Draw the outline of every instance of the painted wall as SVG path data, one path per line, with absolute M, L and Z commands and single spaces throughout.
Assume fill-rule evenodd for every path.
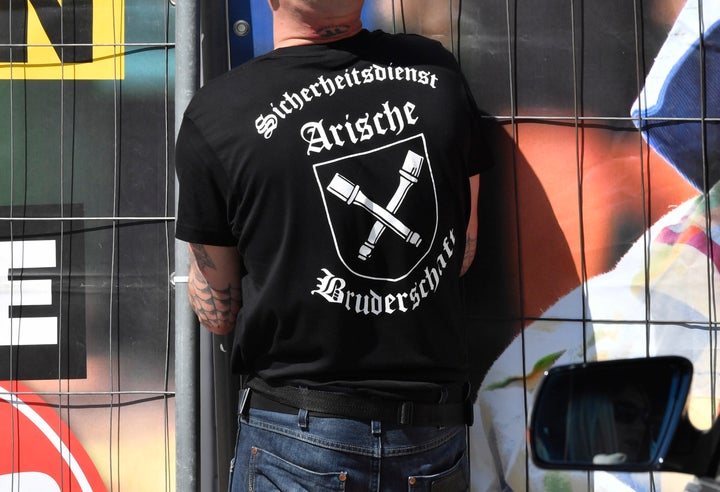
M 501 129 L 495 141 L 498 167 L 483 180 L 481 211 L 485 236 L 468 288 L 469 328 L 474 331 L 481 384 L 471 436 L 475 490 L 679 490 L 690 479 L 660 474 L 620 475 L 542 472 L 531 464 L 524 437 L 535 388 L 544 369 L 556 364 L 659 354 L 680 354 L 693 360 L 695 371 L 690 410 L 693 423 L 706 429 L 716 416 L 717 233 L 716 228 L 718 144 L 718 62 L 720 3 L 716 2 L 655 1 L 545 2 L 540 10 L 531 2 L 464 2 L 461 21 L 460 58 L 480 106 L 498 118 Z
M 173 376 L 170 289 L 173 201 L 172 130 L 173 11 L 168 2 L 151 0 L 77 0 L 55 5 L 51 2 L 0 2 L 0 306 L 0 490 L 107 490 L 174 490 Z

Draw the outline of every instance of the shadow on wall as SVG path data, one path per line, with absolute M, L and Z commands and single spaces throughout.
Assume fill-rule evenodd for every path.
M 697 193 L 676 171 L 643 144 L 629 117 L 630 108 L 683 0 L 614 1 L 612 5 L 551 0 L 538 12 L 530 2 L 516 2 L 509 6 L 486 2 L 464 2 L 460 20 L 460 62 L 481 108 L 507 122 L 492 131 L 496 167 L 481 179 L 479 240 L 476 261 L 465 282 L 474 375 L 479 378 L 516 333 L 583 281 L 610 270 L 648 226 L 673 208 Z
M 486 371 L 497 357 L 523 327 L 528 303 L 545 304 L 560 297 L 579 283 L 572 255 L 558 222 L 551 204 L 531 166 L 522 153 L 518 152 L 508 124 L 493 123 L 488 124 L 488 134 L 495 166 L 492 170 L 482 175 L 479 199 L 479 216 L 478 247 L 475 260 L 464 280 L 468 330 L 471 358 L 471 381 L 474 388 L 478 387 Z M 548 282 L 541 294 L 525 300 L 521 295 L 522 273 L 526 262 L 521 261 L 520 251 L 524 251 L 523 257 L 550 258 L 556 275 L 555 281 Z M 528 251 L 518 239 L 520 225 L 517 219 L 522 220 L 524 204 L 532 208 L 534 234 L 542 238 L 543 251 Z

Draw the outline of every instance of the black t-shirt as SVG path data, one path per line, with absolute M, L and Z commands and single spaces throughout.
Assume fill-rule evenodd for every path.
M 373 389 L 421 388 L 431 384 L 465 381 L 467 358 L 458 281 L 465 244 L 465 230 L 470 211 L 468 178 L 490 165 L 480 131 L 480 115 L 454 59 L 439 43 L 417 36 L 363 31 L 356 36 L 335 43 L 282 48 L 252 60 L 207 84 L 196 95 L 186 111 L 176 144 L 177 173 L 180 185 L 176 237 L 189 242 L 237 247 L 244 262 L 243 303 L 236 328 L 233 361 L 235 370 L 274 381 Z

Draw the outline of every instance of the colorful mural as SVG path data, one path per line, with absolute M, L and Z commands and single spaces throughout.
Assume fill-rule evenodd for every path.
M 717 77 L 720 42 L 720 2 L 682 2 L 664 2 L 664 11 L 642 10 L 657 17 L 617 37 L 637 42 L 626 45 L 606 38 L 595 52 L 590 29 L 598 29 L 588 11 L 575 12 L 575 26 L 567 40 L 574 46 L 569 106 L 554 106 L 562 95 L 554 91 L 548 101 L 541 94 L 529 106 L 519 87 L 527 81 L 518 80 L 517 117 L 512 121 L 514 186 L 517 227 L 518 293 L 519 332 L 493 363 L 480 386 L 472 437 L 475 490 L 635 490 L 679 490 L 662 474 L 595 474 L 539 471 L 529 460 L 525 431 L 535 389 L 544 370 L 553 365 L 591 360 L 666 354 L 684 355 L 693 361 L 695 370 L 690 409 L 693 423 L 707 429 L 716 416 L 716 281 L 715 211 L 717 207 L 718 113 L 720 90 Z M 635 99 L 618 106 L 622 88 L 607 78 L 624 76 Z M 626 74 L 607 57 L 626 55 L 630 58 Z M 657 51 L 649 49 L 652 26 L 662 43 Z M 615 34 L 605 15 L 602 22 L 603 35 Z M 638 45 L 647 49 L 647 63 L 634 53 Z M 633 6 L 627 3 L 609 16 L 613 20 Z M 544 200 L 548 214 L 539 217 L 534 208 Z M 545 51 L 549 64 L 561 51 Z
M 172 145 L 173 21 L 173 8 L 167 1 L 117 1 L 80 0 L 61 2 L 0 2 L 0 307 L 0 490 L 111 490 L 120 488 L 140 491 L 174 490 L 174 427 L 170 288 L 173 200 Z

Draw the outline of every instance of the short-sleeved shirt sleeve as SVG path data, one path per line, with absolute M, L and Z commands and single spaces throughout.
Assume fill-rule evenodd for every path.
M 176 169 L 179 185 L 179 197 L 176 228 L 176 237 L 188 242 L 221 246 L 235 246 L 237 241 L 227 220 L 227 180 L 223 169 L 209 146 L 191 119 L 185 117 L 179 131 L 176 146 Z

